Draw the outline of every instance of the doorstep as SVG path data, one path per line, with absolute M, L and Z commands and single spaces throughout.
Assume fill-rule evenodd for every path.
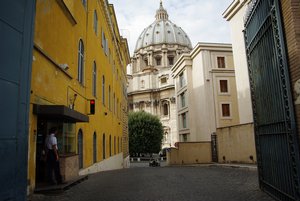
M 34 191 L 34 193 L 39 194 L 54 194 L 61 193 L 75 185 L 82 182 L 83 181 L 87 179 L 88 179 L 88 175 L 83 175 L 85 176 L 79 176 L 72 180 L 68 181 L 65 183 L 57 185 L 52 185 L 41 187 L 37 187 Z

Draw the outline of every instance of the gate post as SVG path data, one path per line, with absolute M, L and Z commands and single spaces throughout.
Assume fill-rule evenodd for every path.
M 212 158 L 212 162 L 213 162 L 217 163 L 218 162 L 218 158 L 217 143 L 217 136 L 215 132 L 214 131 L 211 135 L 211 144 Z

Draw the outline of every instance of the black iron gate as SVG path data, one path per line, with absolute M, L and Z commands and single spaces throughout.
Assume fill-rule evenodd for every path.
M 252 102 L 254 115 L 255 133 L 258 167 L 260 188 L 279 200 L 300 200 L 299 187 L 299 149 L 290 84 L 284 38 L 282 27 L 280 5 L 280 0 L 254 0 L 250 6 L 245 21 L 245 38 L 251 89 Z
M 216 163 L 218 162 L 218 158 L 217 145 L 217 136 L 215 132 L 211 134 L 211 142 L 212 158 L 212 162 L 216 162 Z

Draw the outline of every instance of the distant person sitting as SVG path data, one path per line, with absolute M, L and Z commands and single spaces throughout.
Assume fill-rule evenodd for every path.
M 47 155 L 47 179 L 51 184 L 61 184 L 62 182 L 62 177 L 60 173 L 59 157 L 58 152 L 57 139 L 55 135 L 56 135 L 58 130 L 57 129 L 56 127 L 52 127 L 49 132 L 49 134 L 46 139 Z M 55 181 L 53 178 L 53 170 L 55 175 Z

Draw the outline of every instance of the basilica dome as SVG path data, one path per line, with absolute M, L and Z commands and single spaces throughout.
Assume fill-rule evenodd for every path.
M 156 12 L 156 19 L 153 23 L 143 30 L 138 39 L 136 44 L 135 51 L 136 53 L 139 49 L 144 48 L 152 45 L 163 44 L 178 44 L 182 46 L 185 46 L 191 49 L 192 45 L 190 40 L 186 33 L 184 32 L 182 28 L 171 22 L 168 18 L 168 14 L 166 10 L 162 7 L 162 2 L 160 3 L 160 7 Z

